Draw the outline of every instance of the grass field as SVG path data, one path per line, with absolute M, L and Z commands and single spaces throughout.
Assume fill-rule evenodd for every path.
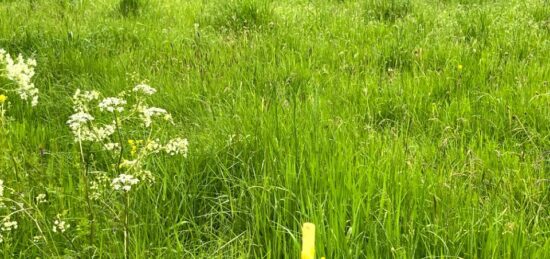
M 33 82 L 40 91 L 38 103 L 34 108 L 9 91 L 15 84 L 0 75 L 0 93 L 8 97 L 1 106 L 5 113 L 0 123 L 0 188 L 1 252 L 4 258 L 299 258 L 302 223 L 311 222 L 316 225 L 316 254 L 332 258 L 550 258 L 550 0 L 217 0 L 207 1 L 159 0 L 101 0 L 0 0 L 0 47 L 13 56 L 37 59 Z M 139 121 L 118 119 L 115 112 L 95 111 L 102 120 L 125 124 L 108 140 L 122 146 L 120 153 L 109 154 L 100 144 L 77 141 L 67 122 L 75 111 L 71 99 L 77 89 L 99 91 L 103 99 L 144 82 L 158 90 L 147 102 L 171 112 L 173 123 L 155 120 L 150 131 Z M 139 140 L 149 141 L 153 135 L 164 141 L 177 137 L 188 139 L 188 155 L 154 154 L 140 161 L 156 180 L 140 181 L 127 192 L 118 190 L 113 180 L 123 172 L 134 174 L 122 164 L 145 149 Z

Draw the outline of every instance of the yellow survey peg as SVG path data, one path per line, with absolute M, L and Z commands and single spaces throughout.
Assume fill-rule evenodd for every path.
M 301 259 L 315 259 L 315 224 L 311 223 L 304 223 L 302 227 L 302 244 Z M 325 259 L 325 257 L 320 258 Z

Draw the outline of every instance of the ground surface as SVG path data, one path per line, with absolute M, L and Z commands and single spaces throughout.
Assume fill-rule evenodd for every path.
M 26 1 L 0 0 L 0 48 L 37 58 L 35 82 L 41 92 L 39 105 L 33 109 L 11 96 L 9 131 L 0 141 L 0 179 L 30 204 L 38 193 L 47 193 L 47 202 L 30 211 L 36 223 L 20 212 L 18 230 L 7 233 L 1 248 L 6 258 L 64 255 L 122 258 L 124 237 L 117 219 L 119 203 L 93 203 L 97 230 L 91 244 L 79 151 L 65 122 L 72 113 L 70 99 L 76 88 L 114 94 L 144 79 L 158 89 L 154 102 L 172 112 L 176 124 L 163 134 L 179 133 L 189 139 L 189 157 L 178 159 L 153 158 L 147 162 L 157 181 L 134 190 L 130 207 L 129 253 L 131 257 L 188 258 L 232 257 L 271 258 L 299 257 L 301 223 L 310 221 L 317 225 L 317 255 L 332 258 L 399 258 L 446 257 L 485 258 L 548 258 L 550 254 L 550 2 L 543 0 L 479 0 L 313 1 L 299 0 L 179 1 L 150 1 L 138 11 L 123 15 L 117 0 L 62 0 Z M 61 235 L 52 232 L 52 222 L 59 213 L 71 227 Z M 34 242 L 38 225 L 48 232 L 46 241 Z M 103 159 L 97 154 L 91 168 L 102 167 Z

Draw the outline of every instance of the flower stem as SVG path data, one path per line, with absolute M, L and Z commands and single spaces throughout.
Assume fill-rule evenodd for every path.
M 129 222 L 128 218 L 129 210 L 129 195 L 127 192 L 125 195 L 125 200 L 124 219 L 124 255 L 125 259 L 129 258 L 128 255 L 129 227 Z
M 95 222 L 92 204 L 89 193 L 89 181 L 88 177 L 89 173 L 89 166 L 83 150 L 82 143 L 83 142 L 79 141 L 79 146 L 82 160 L 84 167 L 82 178 L 83 178 L 84 186 L 84 194 L 87 206 L 88 214 L 88 220 L 90 227 L 89 242 L 89 246 L 92 247 L 94 243 L 95 233 Z
M 115 126 L 119 141 L 120 145 L 120 151 L 118 159 L 115 170 L 119 173 L 120 173 L 120 166 L 122 161 L 124 149 L 124 145 L 123 141 L 118 117 L 116 112 L 114 113 L 115 121 Z

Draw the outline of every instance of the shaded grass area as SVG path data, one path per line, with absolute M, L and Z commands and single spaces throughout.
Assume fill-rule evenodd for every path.
M 280 1 L 249 0 L 193 2 L 185 1 L 149 1 L 137 15 L 122 16 L 118 1 L 45 1 L 0 1 L 0 46 L 11 52 L 34 55 L 38 62 L 36 82 L 43 94 L 39 109 L 32 110 L 14 101 L 9 113 L 13 118 L 10 138 L 0 138 L 0 169 L 3 181 L 13 187 L 34 186 L 27 197 L 44 190 L 51 196 L 42 213 L 51 219 L 65 209 L 76 228 L 70 233 L 74 247 L 60 236 L 52 249 L 32 246 L 33 225 L 21 223 L 11 247 L 2 247 L 5 256 L 26 257 L 44 254 L 86 254 L 84 203 L 80 202 L 81 180 L 78 176 L 78 153 L 65 124 L 70 112 L 70 97 L 76 88 L 97 89 L 113 94 L 144 78 L 160 89 L 156 99 L 174 114 L 178 130 L 188 136 L 191 145 L 189 158 L 176 161 L 157 160 L 157 183 L 139 191 L 132 207 L 132 257 L 250 257 L 281 258 L 299 255 L 299 228 L 305 220 L 317 224 L 317 254 L 328 258 L 451 257 L 544 258 L 550 256 L 549 230 L 550 111 L 548 87 L 550 76 L 550 6 L 544 1 L 417 0 L 311 1 L 292 0 Z M 121 257 L 122 238 L 117 226 L 103 224 L 93 251 L 100 257 Z

